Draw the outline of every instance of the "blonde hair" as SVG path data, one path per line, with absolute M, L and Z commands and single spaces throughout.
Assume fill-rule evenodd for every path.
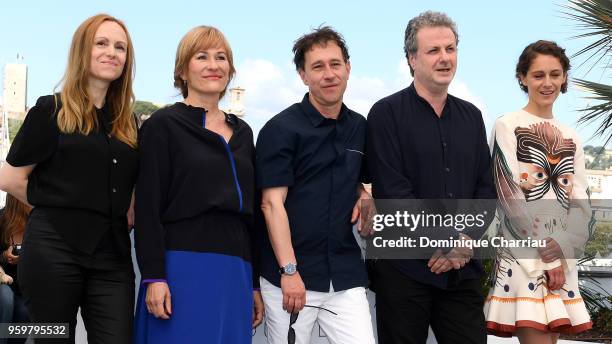
M 110 83 L 106 96 L 106 100 L 113 116 L 111 134 L 119 140 L 134 148 L 137 144 L 137 127 L 133 114 L 134 95 L 132 88 L 134 73 L 134 57 L 133 46 L 125 24 L 120 20 L 105 14 L 98 14 L 87 19 L 78 27 L 73 36 L 68 58 L 68 64 L 62 81 L 61 98 L 62 106 L 57 116 L 57 124 L 62 133 L 73 133 L 77 132 L 84 135 L 91 133 L 98 124 L 95 106 L 87 91 L 88 80 L 90 75 L 91 55 L 96 32 L 103 23 L 108 21 L 117 23 L 125 32 L 127 39 L 126 61 L 121 76 Z
M 226 52 L 227 57 L 230 69 L 229 74 L 228 83 L 224 89 L 220 94 L 219 99 L 223 97 L 226 92 L 228 86 L 235 74 L 235 68 L 233 62 L 233 56 L 231 48 L 227 40 L 221 31 L 211 26 L 199 26 L 190 30 L 181 40 L 177 48 L 174 73 L 174 86 L 180 90 L 183 97 L 186 98 L 188 95 L 188 88 L 186 82 L 181 78 L 181 74 L 187 71 L 190 60 L 198 51 L 205 50 L 209 48 L 223 48 Z

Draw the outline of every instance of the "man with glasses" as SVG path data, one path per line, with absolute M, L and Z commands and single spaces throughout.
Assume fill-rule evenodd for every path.
M 372 192 L 375 199 L 494 199 L 495 193 L 491 173 L 491 164 L 481 112 L 471 103 L 448 94 L 448 88 L 456 72 L 458 35 L 455 23 L 446 14 L 428 11 L 410 20 L 405 32 L 404 49 L 414 81 L 410 86 L 377 102 L 368 115 L 368 161 L 372 182 Z M 471 259 L 471 250 L 454 249 L 447 252 L 437 250 L 429 260 L 377 260 L 371 276 L 376 292 L 376 311 L 379 343 L 424 344 L 431 324 L 438 343 L 486 343 L 486 336 L 483 309 L 484 301 L 480 289 L 481 264 Z M 467 239 L 465 235 L 457 233 L 456 238 Z M 469 235 L 481 235 L 483 231 Z
M 316 320 L 331 343 L 374 343 L 370 312 L 365 289 L 367 276 L 360 249 L 352 232 L 352 224 L 359 218 L 359 199 L 371 199 L 363 187 L 362 161 L 364 156 L 366 121 L 362 116 L 347 108 L 342 101 L 350 71 L 349 55 L 344 39 L 330 27 L 321 27 L 298 39 L 293 48 L 296 69 L 309 91 L 301 102 L 291 106 L 272 118 L 258 134 L 256 166 L 258 187 L 262 189 L 262 209 L 266 222 L 269 240 L 264 240 L 261 255 L 261 289 L 266 309 L 267 336 L 269 343 L 309 343 L 313 326 Z

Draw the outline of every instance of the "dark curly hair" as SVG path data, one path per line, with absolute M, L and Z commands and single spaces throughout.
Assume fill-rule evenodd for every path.
M 519 58 L 516 68 L 516 77 L 520 87 L 526 94 L 528 91 L 527 87 L 521 83 L 520 76 L 525 77 L 533 61 L 537 56 L 538 54 L 543 55 L 547 55 L 555 57 L 558 59 L 562 67 L 564 74 L 568 73 L 571 67 L 569 59 L 565 53 L 565 50 L 552 41 L 543 40 L 539 40 L 528 45 L 523 51 Z M 568 82 L 567 80 L 561 85 L 561 92 L 563 93 L 567 92 Z
M 349 55 L 345 40 L 341 35 L 329 26 L 323 26 L 313 30 L 312 32 L 304 35 L 297 39 L 295 42 L 292 50 L 294 54 L 294 62 L 297 70 L 304 70 L 305 58 L 305 54 L 315 45 L 325 46 L 330 41 L 335 42 L 340 48 L 345 62 L 348 62 L 350 56 Z

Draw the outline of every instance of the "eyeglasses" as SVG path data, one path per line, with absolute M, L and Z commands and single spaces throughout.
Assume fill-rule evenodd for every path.
M 297 320 L 299 313 L 299 312 L 295 313 L 291 313 L 290 320 L 288 334 L 288 344 L 295 344 L 296 337 L 295 336 L 295 331 L 292 326 Z M 315 308 L 329 312 L 334 315 L 338 315 L 338 314 L 328 309 L 321 307 L 308 305 L 304 305 L 304 307 Z

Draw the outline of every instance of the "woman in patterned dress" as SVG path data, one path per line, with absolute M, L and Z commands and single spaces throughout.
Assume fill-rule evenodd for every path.
M 501 212 L 501 234 L 505 239 L 524 240 L 536 240 L 546 243 L 545 247 L 531 248 L 518 248 L 502 247 L 498 249 L 494 271 L 494 284 L 485 303 L 485 312 L 488 332 L 500 336 L 517 336 L 522 344 L 535 343 L 541 344 L 556 343 L 560 332 L 575 333 L 590 329 L 592 325 L 587 311 L 578 289 L 578 276 L 575 259 L 580 257 L 589 232 L 590 210 L 588 202 L 584 155 L 580 140 L 575 131 L 553 118 L 553 104 L 559 94 L 567 91 L 567 74 L 571 66 L 564 50 L 553 42 L 540 40 L 527 46 L 519 58 L 515 74 L 520 86 L 529 96 L 528 104 L 521 110 L 509 113 L 497 119 L 492 137 L 493 171 Z

